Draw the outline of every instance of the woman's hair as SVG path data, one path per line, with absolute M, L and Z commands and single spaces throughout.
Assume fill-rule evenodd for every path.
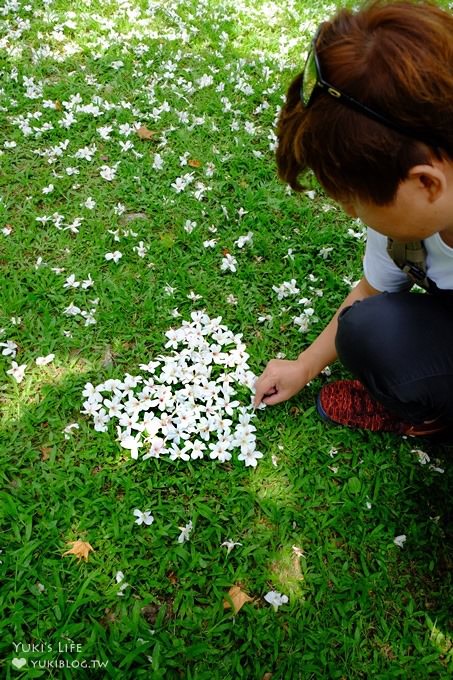
M 304 190 L 297 178 L 307 169 L 312 169 L 320 183 L 334 199 L 343 200 L 354 197 L 380 205 L 392 203 L 400 183 L 408 177 L 410 168 L 418 164 L 430 164 L 433 158 L 453 158 L 453 16 L 427 2 L 377 0 L 355 12 L 343 8 L 331 21 L 323 25 L 317 44 L 317 53 L 323 78 L 335 87 L 402 126 L 421 138 L 432 137 L 440 142 L 436 147 L 399 133 L 342 104 L 320 88 L 309 107 L 304 107 L 301 98 L 302 72 L 297 76 L 289 87 L 285 104 L 279 117 L 277 159 L 279 176 L 295 190 Z

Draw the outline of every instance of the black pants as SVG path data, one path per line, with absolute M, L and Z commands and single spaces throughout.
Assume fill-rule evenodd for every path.
M 439 417 L 453 422 L 453 297 L 404 292 L 400 293 L 383 293 L 355 303 L 342 311 L 339 319 L 336 346 L 339 359 L 350 372 L 364 384 L 375 399 L 407 421 L 415 423 Z

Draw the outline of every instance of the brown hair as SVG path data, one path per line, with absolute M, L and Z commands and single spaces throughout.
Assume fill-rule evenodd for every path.
M 323 78 L 352 97 L 422 137 L 431 136 L 441 141 L 437 148 L 395 131 L 342 104 L 321 89 L 307 109 L 301 101 L 302 72 L 297 76 L 289 87 L 285 104 L 279 117 L 277 159 L 279 176 L 295 190 L 304 190 L 297 177 L 308 168 L 312 169 L 321 185 L 334 199 L 345 200 L 354 196 L 379 205 L 391 204 L 400 183 L 414 165 L 430 163 L 433 157 L 453 159 L 453 16 L 427 2 L 377 0 L 355 12 L 343 9 L 330 21 L 323 25 L 317 44 L 317 51 Z

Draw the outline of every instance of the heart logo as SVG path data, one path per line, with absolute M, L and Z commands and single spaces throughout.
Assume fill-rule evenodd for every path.
M 15 669 L 19 670 L 23 668 L 27 663 L 27 659 L 22 657 L 23 658 L 13 658 L 12 661 L 12 665 Z

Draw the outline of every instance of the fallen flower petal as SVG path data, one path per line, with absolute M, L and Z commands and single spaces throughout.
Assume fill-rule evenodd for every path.
M 394 538 L 394 544 L 401 548 L 403 548 L 404 544 L 405 543 L 407 538 L 406 535 L 400 535 Z
M 190 522 L 184 527 L 180 527 L 178 528 L 182 531 L 178 538 L 178 543 L 183 543 L 189 540 L 192 529 L 193 528 L 192 521 L 188 521 Z
M 36 365 L 39 366 L 44 366 L 50 363 L 54 360 L 55 356 L 55 354 L 49 354 L 49 355 L 42 357 L 37 357 L 35 361 Z

